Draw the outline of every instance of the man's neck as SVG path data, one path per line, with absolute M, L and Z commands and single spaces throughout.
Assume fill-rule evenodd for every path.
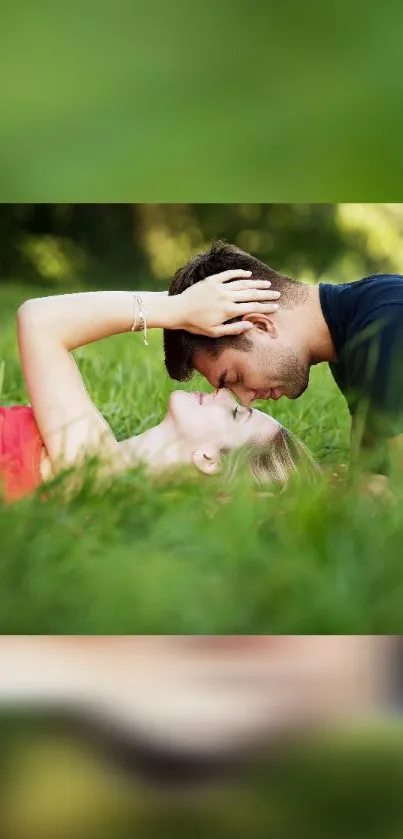
M 303 323 L 302 328 L 312 365 L 322 362 L 333 362 L 337 361 L 337 356 L 333 341 L 322 310 L 320 299 L 319 286 L 309 287 L 309 293 L 307 298 L 300 310 L 299 317 L 303 319 Z

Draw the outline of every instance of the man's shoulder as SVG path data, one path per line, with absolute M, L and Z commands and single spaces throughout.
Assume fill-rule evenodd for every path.
M 320 287 L 325 289 L 329 294 L 340 297 L 350 297 L 353 295 L 360 295 L 364 293 L 375 292 L 386 293 L 391 290 L 398 294 L 403 293 L 403 274 L 378 273 L 365 276 L 365 277 L 347 282 L 342 282 L 320 283 Z
M 344 315 L 345 331 L 345 339 L 349 340 L 355 332 L 360 331 L 370 324 L 385 318 L 389 321 L 394 316 L 398 318 L 403 317 L 403 275 L 393 274 L 374 274 L 355 281 L 343 284 L 339 287 L 333 285 L 331 289 L 340 290 L 331 293 L 330 302 L 334 301 Z
M 403 302 L 403 275 L 397 274 L 373 274 L 352 282 L 346 283 L 343 286 L 348 297 L 352 297 L 373 299 L 374 298 L 384 300 L 389 297 L 397 302 Z
M 358 280 L 353 281 L 347 284 L 350 285 L 356 285 L 360 283 L 367 283 L 371 282 L 375 283 L 383 281 L 399 282 L 403 281 L 403 274 L 391 273 L 376 273 L 374 274 L 368 275 Z
M 352 282 L 339 284 L 320 284 L 320 300 L 324 316 L 331 334 L 336 351 L 338 356 L 350 346 L 357 336 L 373 324 L 378 324 L 382 330 L 393 320 L 400 321 L 403 317 L 403 275 L 393 274 L 374 274 Z
M 387 328 L 392 322 L 403 318 L 403 276 L 394 274 L 375 274 L 350 284 L 353 303 L 351 325 L 353 332 L 359 331 L 378 323 L 380 328 Z
M 358 281 L 345 285 L 340 293 L 343 298 L 338 311 L 339 337 L 337 362 L 330 365 L 331 371 L 340 389 L 346 396 L 351 415 L 355 414 L 363 399 L 367 416 L 367 425 L 380 437 L 391 436 L 391 427 L 403 428 L 403 393 L 400 374 L 403 355 L 403 275 L 372 275 Z
M 391 274 L 374 274 L 353 282 L 328 287 L 327 305 L 331 315 L 338 361 L 330 366 L 333 376 L 343 391 L 347 380 L 358 379 L 362 376 L 362 369 L 366 364 L 367 355 L 375 340 L 378 347 L 380 340 L 384 348 L 396 343 L 397 335 L 403 335 L 403 275 Z

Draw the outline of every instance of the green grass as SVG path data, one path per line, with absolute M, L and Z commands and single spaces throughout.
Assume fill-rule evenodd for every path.
M 189 475 L 162 482 L 150 482 L 139 469 L 119 478 L 108 492 L 97 494 L 86 485 L 76 497 L 66 501 L 56 485 L 45 502 L 37 496 L 0 509 L 0 633 L 366 633 L 400 633 L 403 626 L 403 520 L 402 491 L 396 486 L 396 502 L 383 506 L 361 496 L 347 480 L 331 484 L 332 465 L 347 461 L 349 430 L 349 413 L 325 365 L 313 371 L 310 390 L 295 403 L 284 400 L 269 406 L 277 418 L 302 439 L 325 467 L 324 474 L 313 487 L 294 485 L 285 492 L 259 496 L 242 477 L 225 496 L 219 481 Z M 75 354 L 92 396 L 119 438 L 141 431 L 162 417 L 172 383 L 165 376 L 159 335 L 154 333 L 147 349 L 139 336 L 119 336 Z M 27 401 L 16 349 L 14 313 L 19 302 L 35 290 L 4 285 L 0 293 L 0 400 L 3 405 Z M 199 389 L 200 379 L 191 384 Z

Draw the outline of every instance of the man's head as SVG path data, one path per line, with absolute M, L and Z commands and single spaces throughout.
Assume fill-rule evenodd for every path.
M 300 338 L 296 313 L 308 297 L 309 289 L 303 284 L 275 271 L 252 256 L 234 246 L 218 240 L 206 251 L 198 254 L 176 272 L 169 289 L 169 295 L 180 294 L 192 285 L 212 275 L 231 269 L 244 269 L 252 272 L 252 279 L 270 280 L 272 289 L 281 293 L 279 312 L 269 315 L 258 313 L 245 317 L 253 326 L 246 335 L 211 338 L 188 333 L 183 330 L 164 332 L 164 344 L 166 368 L 171 378 L 181 381 L 189 379 L 195 369 L 205 376 L 213 387 L 225 387 L 233 391 L 244 403 L 248 404 L 256 398 L 279 398 L 282 394 L 293 399 L 301 395 L 307 386 L 309 378 L 309 355 Z

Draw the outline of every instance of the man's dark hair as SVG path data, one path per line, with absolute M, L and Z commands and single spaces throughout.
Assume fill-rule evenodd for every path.
M 277 272 L 246 252 L 222 240 L 216 240 L 208 250 L 197 254 L 176 272 L 169 287 L 169 295 L 179 295 L 194 284 L 212 275 L 228 270 L 240 269 L 252 272 L 252 278 L 270 280 L 272 289 L 281 292 L 281 307 L 289 308 L 302 301 L 306 294 L 306 286 L 296 280 Z M 230 336 L 215 338 L 188 333 L 184 330 L 164 330 L 164 348 L 166 369 L 171 378 L 180 381 L 189 380 L 194 370 L 192 359 L 195 351 L 203 350 L 216 358 L 229 345 L 240 350 L 249 350 L 253 344 L 246 335 Z M 233 318 L 234 322 L 242 318 Z

